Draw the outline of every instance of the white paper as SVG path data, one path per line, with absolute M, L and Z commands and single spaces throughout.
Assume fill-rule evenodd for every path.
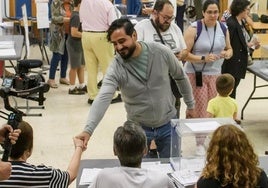
M 205 158 L 190 158 L 188 159 L 182 158 L 180 162 L 181 164 L 180 170 L 181 169 L 187 169 L 194 172 L 201 172 L 203 169 L 205 165 Z
M 139 22 L 135 19 L 130 19 L 131 23 L 135 25 L 136 24 Z
M 49 18 L 48 11 L 49 13 L 48 4 L 49 3 L 39 2 L 37 4 L 36 2 L 37 16 L 37 27 L 38 29 L 49 28 Z
M 186 126 L 190 128 L 193 132 L 197 133 L 202 132 L 211 132 L 217 129 L 220 125 L 218 122 L 214 121 L 208 121 L 206 122 L 190 123 L 185 123 Z
M 179 183 L 185 186 L 192 185 L 196 183 L 199 178 L 200 177 L 193 172 L 193 171 L 186 169 L 185 170 L 175 171 L 175 172 L 171 174 Z
M 153 162 L 142 162 L 141 167 L 141 168 L 145 169 L 156 170 L 160 171 L 166 174 L 169 173 L 173 172 L 173 170 L 170 164 L 171 163 L 162 163 L 159 161 L 155 161 Z
M 27 58 L 29 58 L 30 54 L 30 49 L 29 36 L 28 23 L 27 14 L 26 5 L 24 4 L 21 8 L 22 10 L 23 20 L 25 32 L 25 38 L 26 46 L 27 54 Z
M 80 180 L 79 185 L 88 185 L 92 183 L 95 178 L 102 169 L 98 168 L 84 168 L 82 172 L 82 174 Z

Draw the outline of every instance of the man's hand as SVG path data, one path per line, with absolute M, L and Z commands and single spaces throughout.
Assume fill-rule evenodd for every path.
M 1 127 L 3 128 L 0 128 L 0 143 L 3 143 L 4 142 L 6 133 L 9 132 L 9 138 L 12 144 L 15 144 L 18 138 L 20 133 L 21 133 L 21 130 L 19 129 L 17 129 L 13 131 L 13 129 L 10 125 L 6 124 Z
M 12 167 L 10 162 L 4 162 L 0 161 L 0 181 L 2 180 L 6 180 L 10 177 L 11 173 Z
M 90 138 L 90 134 L 87 132 L 84 132 L 80 133 L 80 134 L 76 136 L 76 138 L 82 140 L 83 142 L 83 146 L 85 150 L 87 147 L 88 142 Z
M 186 112 L 186 119 L 194 118 L 198 117 L 197 116 L 194 109 L 187 109 Z

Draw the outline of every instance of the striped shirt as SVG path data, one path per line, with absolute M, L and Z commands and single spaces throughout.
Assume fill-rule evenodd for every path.
M 0 181 L 0 187 L 17 187 L 15 188 L 23 187 L 54 188 L 67 188 L 69 184 L 69 175 L 67 171 L 62 171 L 58 169 L 56 169 L 42 165 L 35 166 L 25 162 L 19 161 L 12 161 L 12 171 L 11 175 L 9 179 L 4 181 Z

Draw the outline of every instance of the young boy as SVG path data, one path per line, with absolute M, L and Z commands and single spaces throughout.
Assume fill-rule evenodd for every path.
M 241 123 L 240 120 L 237 120 L 237 111 L 238 109 L 236 100 L 232 98 L 229 96 L 231 93 L 234 87 L 234 83 L 235 81 L 232 75 L 230 74 L 221 74 L 216 80 L 216 87 L 218 94 L 219 95 L 209 101 L 207 109 L 208 117 L 231 117 L 239 124 Z

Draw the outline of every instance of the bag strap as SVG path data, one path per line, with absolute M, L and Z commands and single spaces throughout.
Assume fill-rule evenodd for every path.
M 161 34 L 160 33 L 159 29 L 157 28 L 152 19 L 150 19 L 151 23 L 156 31 L 161 41 L 161 43 L 165 45 L 165 43 Z
M 194 44 L 196 42 L 200 35 L 202 30 L 202 21 L 201 20 L 197 20 L 197 32 L 196 37 L 194 41 Z M 221 22 L 219 22 L 221 29 L 224 34 L 225 38 L 226 36 L 227 29 L 226 26 Z

